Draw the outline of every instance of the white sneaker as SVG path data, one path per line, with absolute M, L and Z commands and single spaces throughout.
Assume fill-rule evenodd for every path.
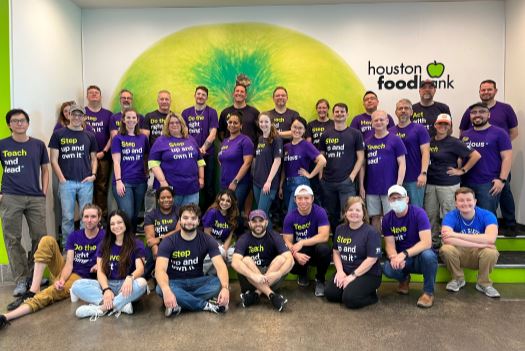
M 84 305 L 77 308 L 76 312 L 76 316 L 79 318 L 83 318 L 90 317 L 90 321 L 95 321 L 100 317 L 105 315 L 106 313 L 107 312 L 102 310 L 102 306 L 98 305 L 91 304 L 87 305 Z
M 477 290 L 483 293 L 487 296 L 493 298 L 498 298 L 500 297 L 500 293 L 492 286 L 486 286 L 486 287 L 479 285 L 481 284 L 476 284 L 476 290 Z
M 453 292 L 457 292 L 466 285 L 466 282 L 464 280 L 460 280 L 452 279 L 446 286 L 446 290 L 449 291 Z
M 131 315 L 134 313 L 133 307 L 131 302 L 129 302 L 121 309 L 121 313 L 122 312 L 126 314 Z

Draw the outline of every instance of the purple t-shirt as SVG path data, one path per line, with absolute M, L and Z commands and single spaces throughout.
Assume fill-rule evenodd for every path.
M 178 209 L 173 205 L 171 213 L 165 214 L 158 208 L 146 213 L 144 219 L 144 227 L 150 225 L 154 226 L 155 237 L 159 237 L 162 238 L 165 234 L 175 230 L 179 219 L 178 214 Z
M 150 146 L 153 146 L 157 138 L 162 135 L 162 131 L 164 124 L 165 118 L 167 117 L 167 113 L 163 113 L 157 110 L 151 112 L 146 114 L 145 119 L 144 125 L 144 129 L 151 131 L 149 137 Z
M 92 174 L 91 161 L 91 153 L 97 152 L 97 142 L 94 134 L 83 130 L 78 131 L 67 128 L 63 128 L 53 132 L 48 147 L 59 150 L 58 163 L 60 168 L 66 180 L 81 181 Z
M 413 111 L 412 120 L 413 123 L 420 124 L 424 126 L 428 132 L 431 137 L 436 135 L 436 131 L 434 125 L 438 115 L 444 113 L 450 115 L 450 109 L 446 104 L 438 102 L 434 102 L 431 106 L 422 106 L 421 103 L 417 103 L 412 106 Z
M 109 127 L 112 112 L 106 109 L 102 108 L 97 112 L 92 112 L 86 105 L 85 110 L 86 113 L 85 118 L 86 124 L 91 126 L 95 135 L 98 147 L 97 152 L 99 152 L 103 150 L 110 138 Z
M 365 185 L 366 193 L 372 195 L 386 195 L 390 186 L 396 184 L 398 176 L 398 167 L 397 156 L 406 155 L 406 149 L 401 139 L 392 133 L 388 133 L 385 137 L 378 139 L 373 135 L 365 141 L 366 163 L 367 161 Z
M 306 137 L 312 138 L 312 143 L 316 148 L 320 149 L 319 144 L 321 137 L 326 130 L 334 128 L 334 121 L 330 119 L 326 121 L 322 122 L 316 119 L 308 123 L 306 131 Z
M 323 172 L 323 179 L 328 182 L 332 182 L 336 183 L 341 182 L 347 179 L 354 168 L 357 157 L 356 151 L 364 151 L 364 146 L 362 134 L 357 130 L 351 127 L 348 127 L 340 132 L 334 128 L 326 130 L 321 137 L 319 148 L 325 155 L 327 162 L 326 166 Z
M 255 156 L 251 168 L 253 180 L 253 184 L 261 188 L 263 187 L 267 179 L 274 161 L 277 158 L 282 159 L 283 153 L 283 140 L 278 136 L 276 136 L 271 144 L 269 144 L 268 140 L 260 136 L 255 153 Z M 271 184 L 271 189 L 278 189 L 279 185 L 279 170 L 274 177 Z
M 326 211 L 321 207 L 316 204 L 313 204 L 312 209 L 308 215 L 301 215 L 297 208 L 287 214 L 284 220 L 283 227 L 283 234 L 293 235 L 293 241 L 296 242 L 310 238 L 318 234 L 319 232 L 319 227 L 330 225 Z
M 219 246 L 217 242 L 212 236 L 208 235 L 203 232 L 198 230 L 195 238 L 189 241 L 182 238 L 181 233 L 178 232 L 162 240 L 159 246 L 158 257 L 163 257 L 169 259 L 167 273 L 170 280 L 175 279 L 188 279 L 200 277 L 204 276 L 203 269 L 203 262 L 207 254 L 211 258 L 220 255 Z
M 390 211 L 383 217 L 382 224 L 383 236 L 394 236 L 396 249 L 397 253 L 410 248 L 420 241 L 419 232 L 426 230 L 430 230 L 431 226 L 428 218 L 424 210 L 416 206 L 408 205 L 408 211 L 406 215 L 400 218 L 396 216 L 395 211 Z
M 411 123 L 403 129 L 397 125 L 389 129 L 390 132 L 400 137 L 404 144 L 407 151 L 406 158 L 406 172 L 404 182 L 416 182 L 418 177 L 421 172 L 422 160 L 422 155 L 420 147 L 425 144 L 430 144 L 430 137 L 425 127 L 419 124 Z
M 124 184 L 138 184 L 146 182 L 147 178 L 145 168 L 145 157 L 149 152 L 149 144 L 148 139 L 145 135 L 141 134 L 133 136 L 118 134 L 113 138 L 111 145 L 111 154 L 120 154 L 121 158 L 120 166 L 121 168 L 121 178 Z M 117 182 L 113 179 L 113 185 Z
M 257 109 L 249 105 L 242 108 L 236 108 L 232 105 L 233 106 L 228 107 L 221 112 L 219 120 L 219 132 L 224 133 L 224 138 L 228 138 L 230 134 L 227 128 L 227 121 L 231 113 L 241 114 L 242 126 L 241 133 L 249 137 L 255 145 L 260 134 L 260 131 L 257 125 L 257 119 L 260 113 Z
M 474 151 L 458 139 L 452 136 L 448 136 L 441 140 L 432 139 L 430 143 L 430 162 L 428 170 L 427 184 L 443 186 L 447 186 L 459 184 L 461 180 L 460 176 L 448 175 L 447 172 L 449 167 L 456 168 L 458 167 L 457 162 L 459 158 L 463 159 L 468 157 Z
M 244 257 L 249 256 L 258 267 L 266 267 L 270 265 L 273 259 L 279 255 L 289 251 L 282 237 L 278 234 L 268 229 L 267 229 L 266 234 L 261 238 L 257 238 L 249 232 L 242 235 L 236 243 L 234 254 L 239 254 Z
M 40 184 L 41 166 L 49 164 L 49 158 L 45 144 L 41 140 L 30 137 L 26 142 L 17 142 L 11 136 L 4 139 L 0 140 L 0 160 L 3 170 L 3 174 L 1 182 L 1 193 L 14 195 L 37 196 L 44 196 Z
M 350 127 L 359 130 L 363 136 L 363 140 L 365 140 L 374 134 L 374 130 L 372 126 L 372 120 L 371 116 L 365 112 L 361 114 L 354 117 L 351 122 Z M 395 124 L 393 118 L 387 114 L 389 122 L 387 128 L 392 128 Z
M 73 272 L 84 278 L 89 278 L 94 275 L 90 273 L 90 269 L 96 264 L 97 254 L 97 250 L 101 243 L 105 235 L 105 230 L 101 228 L 93 239 L 88 239 L 85 234 L 85 230 L 83 229 L 72 232 L 68 237 L 65 247 L 66 251 L 72 250 L 74 251 L 73 262 Z
M 189 107 L 182 112 L 182 116 L 186 122 L 190 135 L 192 135 L 196 141 L 199 147 L 203 146 L 210 133 L 210 129 L 218 129 L 218 118 L 217 111 L 209 106 L 205 106 L 204 110 L 198 111 L 193 107 Z M 214 146 L 213 144 L 207 149 L 207 154 L 214 154 Z
M 113 114 L 110 119 L 110 123 L 109 125 L 110 131 L 119 130 L 122 118 L 122 112 L 118 112 L 118 113 Z M 143 115 L 138 114 L 139 120 L 139 128 L 144 130 L 145 126 L 145 119 Z
M 509 134 L 509 130 L 518 126 L 518 120 L 514 110 L 511 105 L 497 101 L 496 101 L 495 105 L 490 108 L 490 124 L 504 129 Z M 461 120 L 460 125 L 460 130 L 464 131 L 469 129 L 473 127 L 470 119 L 470 110 L 468 107 Z
M 160 166 L 169 185 L 173 187 L 176 195 L 189 195 L 199 192 L 199 183 L 198 179 L 199 173 L 198 161 L 202 160 L 197 143 L 190 135 L 188 138 L 179 138 L 171 136 L 160 136 L 150 149 L 149 161 L 161 161 Z M 159 182 L 155 178 L 154 185 L 155 190 L 159 187 Z
M 272 122 L 275 126 L 278 132 L 289 131 L 291 130 L 291 124 L 295 118 L 300 116 L 298 112 L 292 109 L 288 109 L 282 114 L 278 112 L 274 109 L 267 112 L 271 118 Z
M 230 226 L 226 218 L 218 209 L 214 208 L 209 208 L 202 218 L 202 223 L 204 228 L 211 228 L 211 233 L 215 239 L 219 242 L 224 242 L 229 236 L 231 231 Z
M 243 156 L 250 156 L 254 154 L 254 146 L 250 138 L 243 134 L 240 134 L 234 139 L 227 138 L 223 140 L 220 150 L 218 154 L 218 159 L 220 163 L 221 176 L 220 180 L 221 188 L 227 188 L 236 176 L 244 161 Z M 239 182 L 241 184 L 248 183 L 251 179 L 249 170 Z
M 136 269 L 135 262 L 136 258 L 140 258 L 144 259 L 145 255 L 145 250 L 143 242 L 138 239 L 134 239 L 135 243 L 135 249 L 131 254 L 130 261 L 130 265 L 128 269 L 126 274 L 122 276 L 119 272 L 120 268 L 120 254 L 122 247 L 117 245 L 114 243 L 111 247 L 109 262 L 108 261 L 109 269 L 108 280 L 120 280 L 124 279 L 127 275 L 131 274 Z M 97 250 L 97 258 L 102 257 L 102 247 L 100 244 Z
M 346 224 L 342 224 L 337 227 L 333 239 L 333 249 L 339 252 L 345 274 L 350 274 L 358 268 L 366 258 L 370 257 L 379 258 L 366 274 L 371 274 L 377 276 L 381 276 L 381 268 L 379 260 L 382 254 L 380 236 L 374 227 L 365 223 L 357 229 L 352 229 Z
M 284 159 L 283 159 L 285 178 L 294 177 L 299 176 L 299 170 L 302 168 L 309 171 L 311 164 L 317 157 L 320 153 L 313 144 L 305 140 L 301 140 L 298 144 L 294 144 L 290 142 L 284 145 Z
M 481 154 L 481 159 L 462 178 L 464 184 L 483 184 L 492 182 L 492 180 L 499 177 L 502 163 L 500 152 L 513 149 L 508 133 L 501 128 L 495 126 L 491 126 L 483 131 L 476 131 L 473 128 L 463 132 L 461 139 L 466 145 L 477 151 Z

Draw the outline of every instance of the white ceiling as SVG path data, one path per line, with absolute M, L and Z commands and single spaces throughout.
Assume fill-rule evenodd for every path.
M 162 8 L 207 7 L 244 6 L 255 6 L 292 5 L 318 5 L 337 4 L 360 3 L 379 3 L 412 2 L 450 2 L 479 1 L 477 0 L 463 0 L 461 1 L 447 0 L 359 0 L 70 0 L 82 8 Z M 493 1 L 505 1 L 503 0 L 490 0 Z

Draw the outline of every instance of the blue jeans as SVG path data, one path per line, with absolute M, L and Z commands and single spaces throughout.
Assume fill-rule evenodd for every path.
M 406 260 L 404 269 L 398 270 L 393 269 L 389 261 L 385 261 L 383 268 L 383 273 L 388 277 L 397 280 L 401 282 L 406 280 L 411 272 L 412 273 L 423 274 L 424 280 L 423 291 L 428 294 L 433 295 L 436 273 L 437 273 L 438 263 L 437 257 L 432 249 L 428 249 L 415 256 L 407 258 Z
M 241 214 L 244 209 L 245 202 L 249 192 L 251 185 L 251 180 L 250 182 L 244 183 L 239 183 L 236 188 L 235 191 L 235 195 L 237 199 L 238 209 Z M 227 186 L 226 188 L 222 188 L 221 190 L 227 190 Z
M 147 288 L 147 284 L 143 278 L 140 278 L 133 281 L 133 285 L 131 295 L 125 297 L 119 292 L 124 280 L 108 280 L 108 284 L 115 296 L 113 300 L 113 310 L 120 311 L 125 305 L 138 299 L 145 294 Z M 98 281 L 94 279 L 80 279 L 73 283 L 71 290 L 78 298 L 90 304 L 101 305 L 103 300 L 103 296 L 102 289 Z
M 467 184 L 463 185 L 472 189 L 475 193 L 477 201 L 477 206 L 485 209 L 491 211 L 495 215 L 497 215 L 497 210 L 500 198 L 501 193 L 495 196 L 491 196 L 489 192 L 493 185 L 491 181 L 490 183 L 480 184 Z
M 277 191 L 277 189 L 271 189 L 269 193 L 265 195 L 262 191 L 262 188 L 254 184 L 253 187 L 253 191 L 255 200 L 257 205 L 257 209 L 261 209 L 262 210 L 269 216 L 269 211 L 272 203 L 275 198 Z
M 332 233 L 334 233 L 337 226 L 341 220 L 341 215 L 347 200 L 350 196 L 356 196 L 356 186 L 354 181 L 353 183 L 349 177 L 341 182 L 329 182 L 322 180 L 321 183 L 323 194 L 323 206 L 327 211 L 331 227 Z
M 92 203 L 93 199 L 93 182 L 87 182 L 83 183 L 76 181 L 72 181 L 68 180 L 64 183 L 59 183 L 59 193 L 62 210 L 62 238 L 64 247 L 70 233 L 74 231 L 74 224 L 75 204 L 78 197 L 78 201 L 80 212 L 86 204 Z M 82 220 L 81 222 L 81 228 L 83 228 Z
M 285 184 L 284 195 L 284 204 L 288 204 L 288 212 L 290 212 L 297 208 L 295 201 L 294 193 L 296 188 L 300 185 L 310 185 L 309 179 L 303 176 L 297 176 L 295 177 L 290 177 L 286 178 Z
M 145 195 L 147 188 L 147 183 L 143 182 L 145 183 L 135 184 L 124 183 L 125 187 L 125 193 L 123 197 L 120 197 L 117 192 L 116 186 L 114 184 L 112 187 L 113 194 L 119 208 L 125 212 L 129 217 L 131 219 L 133 232 L 135 233 L 137 228 L 137 218 L 141 210 L 142 206 L 144 202 Z
M 195 192 L 197 193 L 186 195 L 175 195 L 174 200 L 174 206 L 180 207 L 189 204 L 199 204 L 199 192 Z
M 406 182 L 408 183 L 403 183 L 403 187 L 407 190 L 407 193 L 409 197 L 410 204 L 414 205 L 423 209 L 424 205 L 425 187 L 417 187 L 417 182 Z
M 201 277 L 186 279 L 177 279 L 169 280 L 169 285 L 171 290 L 174 294 L 178 305 L 185 310 L 194 311 L 202 311 L 208 300 L 219 295 L 221 287 L 219 279 L 215 276 L 203 276 Z M 157 285 L 156 292 L 162 297 L 163 295 L 159 285 Z

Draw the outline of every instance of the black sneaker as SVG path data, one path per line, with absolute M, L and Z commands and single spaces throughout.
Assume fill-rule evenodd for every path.
M 299 275 L 297 280 L 297 284 L 302 287 L 308 287 L 310 282 L 309 283 L 309 279 L 307 275 Z
M 284 308 L 287 302 L 288 302 L 286 298 L 283 296 L 279 294 L 271 293 L 269 297 L 270 300 L 274 308 L 279 312 L 281 312 Z
M 245 308 L 258 303 L 260 300 L 260 296 L 256 292 L 248 290 L 244 293 L 240 294 L 242 305 Z
M 14 310 L 20 306 L 24 301 L 30 298 L 34 297 L 35 293 L 31 292 L 32 291 L 27 291 L 21 296 L 17 298 L 7 306 L 7 310 L 10 311 Z
M 9 321 L 7 321 L 7 319 L 4 315 L 0 315 L 0 330 L 3 329 L 9 325 L 10 325 Z

